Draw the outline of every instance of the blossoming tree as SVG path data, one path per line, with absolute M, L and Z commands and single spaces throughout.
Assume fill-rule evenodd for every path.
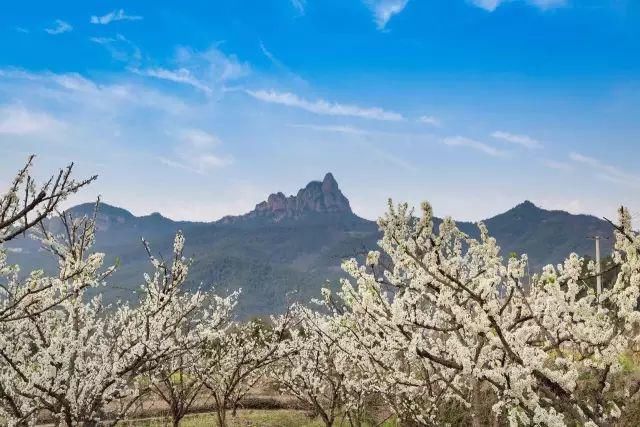
M 608 426 L 615 421 L 629 397 L 625 390 L 613 389 L 612 384 L 621 369 L 621 356 L 636 338 L 634 331 L 640 317 L 636 309 L 640 289 L 640 238 L 632 230 L 628 212 L 622 208 L 618 227 L 615 259 L 622 266 L 617 281 L 598 298 L 581 277 L 584 261 L 572 254 L 562 265 L 547 267 L 528 284 L 525 278 L 526 257 L 503 260 L 496 242 L 483 224 L 479 224 L 480 239 L 472 239 L 460 231 L 452 220 L 446 219 L 435 231 L 430 205 L 422 204 L 422 217 L 416 218 L 406 204 L 395 207 L 390 203 L 389 211 L 379 222 L 383 235 L 380 244 L 383 254 L 371 252 L 363 266 L 353 258 L 342 265 L 352 279 L 344 281 L 337 301 L 327 291 L 327 298 L 337 308 L 335 322 L 351 334 L 351 343 L 345 349 L 355 364 L 377 381 L 373 384 L 402 418 L 429 425 L 438 420 L 438 411 L 447 403 L 460 402 L 472 411 L 471 400 L 474 391 L 483 386 L 496 395 L 495 413 L 504 415 L 514 424 L 559 426 L 574 422 L 586 425 Z
M 76 182 L 72 177 L 73 163 L 62 169 L 43 184 L 38 186 L 31 174 L 34 156 L 30 156 L 25 166 L 17 173 L 5 193 L 0 195 L 0 245 L 41 225 L 60 205 L 68 197 L 95 180 L 96 176 Z M 24 308 L 30 306 L 33 315 L 33 305 L 39 305 L 41 310 L 47 310 L 69 296 L 56 290 L 54 281 L 36 272 L 22 280 L 18 278 L 19 267 L 7 263 L 6 250 L 0 246 L 0 322 L 4 322 L 19 319 L 24 316 Z M 49 303 L 42 306 L 41 301 L 46 301 Z
M 180 422 L 191 409 L 198 397 L 202 397 L 204 385 L 201 377 L 197 375 L 196 367 L 201 356 L 200 350 L 205 343 L 205 336 L 211 339 L 212 335 L 221 335 L 227 332 L 230 324 L 238 293 L 236 292 L 224 298 L 210 292 L 205 296 L 208 300 L 206 304 L 207 310 L 201 309 L 190 315 L 180 328 L 176 328 L 175 333 L 171 338 L 177 348 L 182 349 L 176 355 L 168 358 L 149 373 L 149 380 L 151 392 L 162 400 L 168 407 L 172 420 L 173 426 L 178 426 Z M 202 326 L 206 324 L 206 331 Z
M 141 297 L 135 306 L 103 307 L 100 296 L 89 298 L 86 290 L 100 286 L 113 268 L 102 269 L 103 254 L 91 253 L 90 248 L 95 238 L 95 218 L 69 219 L 63 216 L 65 232 L 62 238 L 44 232 L 43 241 L 59 258 L 59 276 L 52 279 L 55 289 L 72 295 L 43 312 L 40 307 L 51 305 L 51 301 L 43 300 L 23 308 L 24 315 L 20 319 L 0 324 L 2 340 L 0 345 L 1 383 L 0 409 L 12 425 L 28 424 L 46 412 L 59 423 L 68 426 L 77 425 L 92 426 L 103 420 L 115 425 L 148 386 L 140 381 L 143 375 L 184 351 L 184 343 L 177 338 L 195 311 L 203 309 L 204 296 L 200 293 L 188 294 L 181 291 L 188 273 L 188 261 L 183 256 L 184 239 L 180 233 L 176 234 L 173 256 L 169 264 L 150 256 L 154 271 L 141 288 Z M 230 300 L 217 299 L 204 315 L 214 323 L 229 311 Z
M 330 316 L 296 304 L 292 311 L 295 320 L 288 336 L 282 343 L 280 351 L 283 355 L 282 359 L 273 365 L 269 371 L 269 376 L 283 393 L 293 396 L 317 413 L 325 425 L 329 427 L 346 419 L 351 426 L 360 426 L 363 416 L 363 410 L 367 394 L 365 384 L 358 371 L 353 369 L 351 361 L 342 347 L 348 345 L 343 328 L 336 326 Z
M 198 362 L 195 366 L 196 372 L 205 387 L 212 395 L 216 405 L 216 411 L 218 423 L 221 427 L 227 427 L 227 410 L 231 409 L 234 413 L 240 401 L 264 376 L 267 368 L 284 356 L 281 350 L 282 343 L 285 338 L 291 319 L 290 315 L 285 315 L 271 318 L 271 325 L 266 325 L 261 322 L 255 321 L 244 323 L 233 323 L 224 331 L 210 328 L 205 322 L 202 326 L 205 339 L 198 355 Z

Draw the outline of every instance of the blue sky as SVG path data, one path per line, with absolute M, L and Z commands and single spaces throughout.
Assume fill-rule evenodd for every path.
M 429 199 L 438 214 L 466 220 L 486 219 L 528 198 L 543 207 L 611 216 L 621 203 L 640 213 L 640 174 L 636 162 L 640 133 L 640 2 L 632 0 L 406 0 L 120 1 L 95 1 L 27 1 L 4 4 L 0 20 L 0 184 L 7 181 L 29 153 L 38 153 L 37 171 L 46 172 L 74 160 L 80 174 L 99 173 L 99 181 L 72 202 L 88 201 L 100 193 L 105 201 L 141 214 L 157 211 L 176 219 L 210 220 L 247 211 L 273 191 L 292 193 L 309 181 L 332 171 L 358 214 L 374 219 L 384 210 L 387 197 L 416 204 Z

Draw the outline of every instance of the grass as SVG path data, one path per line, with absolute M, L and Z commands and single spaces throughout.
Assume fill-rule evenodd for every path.
M 235 418 L 229 413 L 227 416 L 227 421 L 231 427 L 323 427 L 324 425 L 319 419 L 310 418 L 306 411 L 288 409 L 272 410 L 245 409 L 247 410 L 239 410 Z M 211 427 L 218 426 L 215 414 L 213 413 L 187 415 L 181 422 L 180 427 Z M 121 422 L 118 426 L 125 427 L 165 427 L 171 424 L 169 420 L 165 418 L 150 418 L 143 420 L 134 420 Z M 388 420 L 382 423 L 380 427 L 397 427 L 395 420 Z M 346 422 L 341 426 L 338 420 L 335 425 L 338 427 L 347 426 Z
M 321 427 L 324 425 L 319 420 L 310 418 L 304 411 L 294 410 L 249 410 L 239 410 L 237 416 L 233 417 L 230 413 L 226 416 L 230 426 L 235 427 Z M 188 415 L 181 421 L 181 427 L 212 427 L 218 425 L 214 413 L 208 414 L 200 414 Z M 141 420 L 121 422 L 119 426 L 138 427 L 163 427 L 171 424 L 168 419 L 157 418 Z

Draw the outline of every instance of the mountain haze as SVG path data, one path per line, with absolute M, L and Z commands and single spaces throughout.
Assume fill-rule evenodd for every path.
M 154 253 L 170 256 L 174 233 L 181 229 L 187 238 L 186 254 L 195 258 L 190 274 L 190 287 L 216 288 L 220 292 L 243 288 L 239 308 L 244 316 L 262 315 L 279 311 L 293 300 L 308 300 L 319 295 L 319 289 L 329 281 L 335 285 L 342 273 L 340 269 L 341 260 L 375 247 L 380 233 L 375 222 L 358 217 L 352 210 L 349 203 L 332 174 L 328 173 L 322 181 L 312 181 L 294 195 L 287 196 L 279 192 L 270 195 L 250 212 L 243 215 L 225 217 L 218 221 L 207 223 L 171 220 L 157 213 L 138 217 L 126 210 L 103 203 L 99 206 L 96 250 L 106 252 L 108 262 L 118 262 L 119 268 L 104 292 L 107 299 L 129 298 L 142 281 L 142 272 L 151 270 L 141 243 L 142 236 L 149 242 Z M 560 262 L 571 252 L 589 256 L 593 251 L 593 242 L 586 237 L 595 235 L 612 236 L 612 229 L 606 221 L 587 215 L 573 215 L 566 212 L 544 210 L 527 201 L 506 212 L 484 221 L 501 246 L 505 257 L 513 252 L 529 254 L 532 272 L 546 264 Z M 24 272 L 42 264 L 48 269 L 55 268 L 55 261 L 41 250 L 33 239 L 21 239 L 11 243 L 11 260 L 20 262 Z M 92 214 L 94 204 L 82 204 L 67 210 L 74 216 Z M 459 228 L 473 236 L 478 236 L 477 226 L 468 222 L 459 222 Z M 611 252 L 605 241 L 604 254 Z

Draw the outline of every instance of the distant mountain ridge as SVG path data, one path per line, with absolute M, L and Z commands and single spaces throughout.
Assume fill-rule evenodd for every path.
M 99 206 L 96 250 L 107 252 L 107 262 L 118 262 L 118 271 L 109 281 L 118 285 L 105 289 L 105 296 L 112 300 L 131 297 L 131 292 L 142 282 L 142 272 L 151 270 L 139 238 L 144 237 L 151 245 L 152 250 L 163 255 L 170 254 L 172 239 L 178 228 L 185 233 L 187 253 L 195 259 L 190 273 L 191 287 L 214 287 L 220 291 L 243 288 L 239 309 L 244 316 L 260 315 L 281 311 L 292 299 L 305 301 L 318 296 L 320 288 L 328 281 L 335 284 L 342 275 L 340 268 L 341 260 L 376 247 L 380 234 L 376 223 L 359 217 L 354 213 L 332 174 L 328 172 L 322 181 L 312 181 L 294 195 L 286 196 L 280 192 L 272 194 L 247 214 L 225 217 L 218 221 L 206 223 L 170 220 L 157 213 L 138 217 L 126 210 L 103 203 Z M 587 215 L 573 215 L 566 212 L 544 210 L 527 200 L 506 212 L 483 221 L 497 240 L 505 257 L 512 253 L 528 253 L 532 273 L 547 263 L 560 263 L 571 251 L 585 256 L 593 253 L 593 242 L 586 237 L 595 235 L 610 236 L 614 233 L 606 221 Z M 33 239 L 21 239 L 10 244 L 17 250 L 10 254 L 12 261 L 21 263 L 24 272 L 36 267 L 55 268 L 55 260 L 45 256 Z M 90 203 L 76 206 L 67 210 L 75 216 L 91 214 L 95 205 Z M 469 222 L 458 222 L 459 229 L 472 236 L 478 236 L 477 226 Z M 611 250 L 604 246 L 603 254 Z

